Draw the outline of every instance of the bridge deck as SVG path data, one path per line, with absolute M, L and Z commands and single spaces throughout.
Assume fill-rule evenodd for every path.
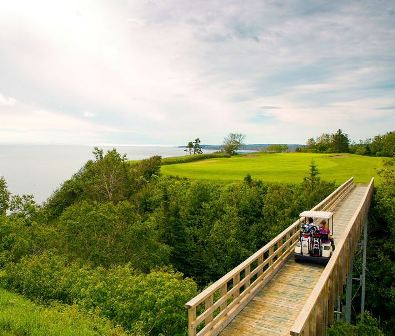
M 264 335 L 268 336 L 273 335 L 289 335 L 289 332 L 296 318 L 319 278 L 324 268 L 323 266 L 307 264 L 295 263 L 291 257 L 273 278 L 251 301 L 221 333 L 222 336 L 241 336 L 248 335 L 253 336 Z M 335 210 L 334 221 L 334 233 L 335 243 L 339 243 L 345 229 L 361 201 L 366 190 L 366 186 L 356 186 Z

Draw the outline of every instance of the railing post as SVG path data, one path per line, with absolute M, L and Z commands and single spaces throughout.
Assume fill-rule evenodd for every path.
M 345 321 L 349 323 L 351 323 L 352 297 L 352 279 L 353 261 L 353 257 L 351 254 L 350 259 L 350 263 L 349 270 L 347 278 L 346 291 L 346 298 L 345 317 Z
M 366 263 L 367 243 L 367 230 L 368 220 L 366 216 L 364 220 L 363 237 L 362 247 L 363 249 L 362 267 L 361 282 L 361 319 L 363 320 L 364 309 L 365 305 L 365 296 L 366 276 L 365 278 L 366 272 Z
M 239 284 L 240 280 L 240 273 L 237 273 L 233 278 L 233 287 L 234 287 Z M 234 293 L 233 295 L 234 299 L 238 299 L 237 298 L 240 294 L 240 289 L 237 289 Z
M 205 309 L 206 311 L 212 307 L 213 303 L 213 295 L 210 295 L 205 301 Z M 213 319 L 213 313 L 212 313 L 206 318 L 205 323 L 206 325 L 212 321 Z
M 258 275 L 258 278 L 263 272 L 263 271 L 262 267 L 261 267 L 264 261 L 264 257 L 263 254 L 260 254 L 258 258 L 258 267 L 260 267 L 260 268 L 257 275 Z
M 227 284 L 225 283 L 221 288 L 220 290 L 221 296 L 222 297 L 226 295 L 227 291 Z M 220 309 L 221 311 L 225 310 L 227 306 L 227 302 L 225 301 L 220 307 Z
M 196 328 L 195 324 L 196 316 L 196 307 L 190 307 L 188 310 L 188 336 L 195 336 L 196 334 Z
M 245 270 L 245 277 L 249 276 L 249 275 L 251 271 L 251 265 L 248 265 Z M 250 280 L 247 280 L 245 284 L 245 285 L 244 289 L 246 290 L 250 285 Z
M 269 268 L 273 263 L 273 256 L 274 250 L 273 246 L 270 246 L 269 251 L 268 259 L 269 258 L 270 258 L 269 263 L 268 262 Z

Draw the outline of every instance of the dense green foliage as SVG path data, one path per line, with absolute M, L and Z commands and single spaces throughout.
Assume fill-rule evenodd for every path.
M 336 153 L 348 153 L 348 152 L 360 155 L 376 156 L 383 157 L 393 157 L 395 154 L 395 130 L 382 135 L 377 135 L 372 139 L 360 140 L 359 143 L 350 143 L 350 141 L 347 134 L 345 134 L 339 129 L 337 132 L 332 134 L 324 133 L 320 136 L 316 138 L 310 138 L 308 139 L 305 147 L 299 147 L 296 151 L 303 152 Z
M 357 143 L 353 143 L 350 147 L 350 152 L 362 155 L 382 156 L 393 157 L 395 154 L 395 131 L 387 133 L 383 135 L 376 135 L 373 139 L 361 140 Z
M 63 212 L 55 225 L 56 230 L 59 234 L 58 247 L 64 254 L 83 259 L 95 265 L 108 266 L 129 262 L 136 270 L 148 271 L 154 267 L 167 264 L 170 252 L 169 247 L 160 242 L 159 230 L 149 221 L 143 222 L 142 216 L 139 215 L 132 203 L 125 201 L 115 204 L 108 202 L 97 203 L 84 200 L 69 207 Z
M 349 150 L 349 144 L 350 142 L 347 134 L 345 134 L 339 129 L 338 131 L 332 134 L 324 133 L 320 136 L 315 139 L 311 138 L 307 140 L 307 146 L 303 148 L 299 148 L 299 151 L 321 152 L 332 153 L 347 153 Z
M 28 300 L 19 295 L 12 293 L 0 288 L 0 334 L 6 336 L 24 335 L 47 336 L 122 336 L 127 334 L 119 327 L 115 328 L 110 321 L 93 313 L 85 313 L 80 311 L 76 305 L 66 305 L 54 304 L 49 307 L 43 307 Z
M 380 173 L 382 177 L 383 181 L 382 185 L 378 188 L 374 196 L 369 227 L 368 247 L 368 259 L 367 263 L 368 267 L 367 288 L 367 302 L 368 308 L 374 315 L 379 317 L 383 322 L 383 326 L 389 335 L 395 335 L 395 318 L 394 314 L 395 308 L 395 159 L 387 161 Z
M 299 183 L 305 176 L 313 159 L 320 172 L 321 179 L 327 181 L 335 181 L 339 185 L 354 175 L 356 183 L 368 183 L 372 176 L 378 177 L 376 169 L 382 167 L 382 158 L 345 154 L 292 153 L 252 153 L 247 155 L 239 155 L 225 159 L 219 158 L 206 160 L 199 162 L 194 162 L 165 166 L 161 168 L 161 172 L 166 175 L 183 177 L 195 179 L 215 181 L 233 181 L 242 180 L 248 173 L 257 179 L 267 182 Z M 380 183 L 380 179 L 376 179 L 376 184 Z
M 343 321 L 335 323 L 328 331 L 327 335 L 330 336 L 384 336 L 384 334 L 379 327 L 379 322 L 368 313 L 365 313 L 362 320 L 361 316 L 358 317 L 356 325 L 349 324 Z

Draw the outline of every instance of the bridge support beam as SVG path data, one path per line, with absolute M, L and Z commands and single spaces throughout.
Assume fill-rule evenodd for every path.
M 363 249 L 362 253 L 363 253 L 362 260 L 362 264 L 361 285 L 361 317 L 363 320 L 363 315 L 365 308 L 365 298 L 366 278 L 366 264 L 367 244 L 367 229 L 368 221 L 367 216 L 364 221 L 363 235 L 362 248 Z
M 346 297 L 345 316 L 345 321 L 349 323 L 351 323 L 351 319 L 352 301 L 352 279 L 353 263 L 353 259 L 351 258 L 349 270 L 347 278 L 346 289 Z
M 341 308 L 341 300 L 340 296 L 337 296 L 337 310 L 335 311 L 336 315 L 336 320 L 337 322 L 341 321 L 341 313 L 342 315 Z

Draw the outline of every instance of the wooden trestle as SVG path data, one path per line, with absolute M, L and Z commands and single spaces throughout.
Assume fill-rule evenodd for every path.
M 290 335 L 290 331 L 297 317 L 320 277 L 325 267 L 306 263 L 297 263 L 290 257 L 281 269 L 273 278 L 251 301 L 236 317 L 220 335 L 223 336 L 253 336 L 263 335 L 267 336 Z M 334 237 L 337 245 L 340 241 L 341 237 L 363 197 L 366 190 L 366 186 L 358 186 L 352 190 L 347 198 L 335 209 L 334 222 Z
M 326 327 L 333 322 L 334 298 L 341 293 L 350 263 L 362 230 L 362 223 L 366 218 L 373 190 L 373 178 L 369 186 L 355 186 L 352 177 L 312 210 L 334 210 L 334 235 L 336 246 L 335 251 L 326 267 L 304 263 L 296 263 L 293 259 L 293 250 L 299 236 L 300 223 L 297 221 L 249 258 L 205 290 L 186 304 L 188 311 L 188 336 L 219 335 L 223 336 L 294 335 L 324 335 Z

